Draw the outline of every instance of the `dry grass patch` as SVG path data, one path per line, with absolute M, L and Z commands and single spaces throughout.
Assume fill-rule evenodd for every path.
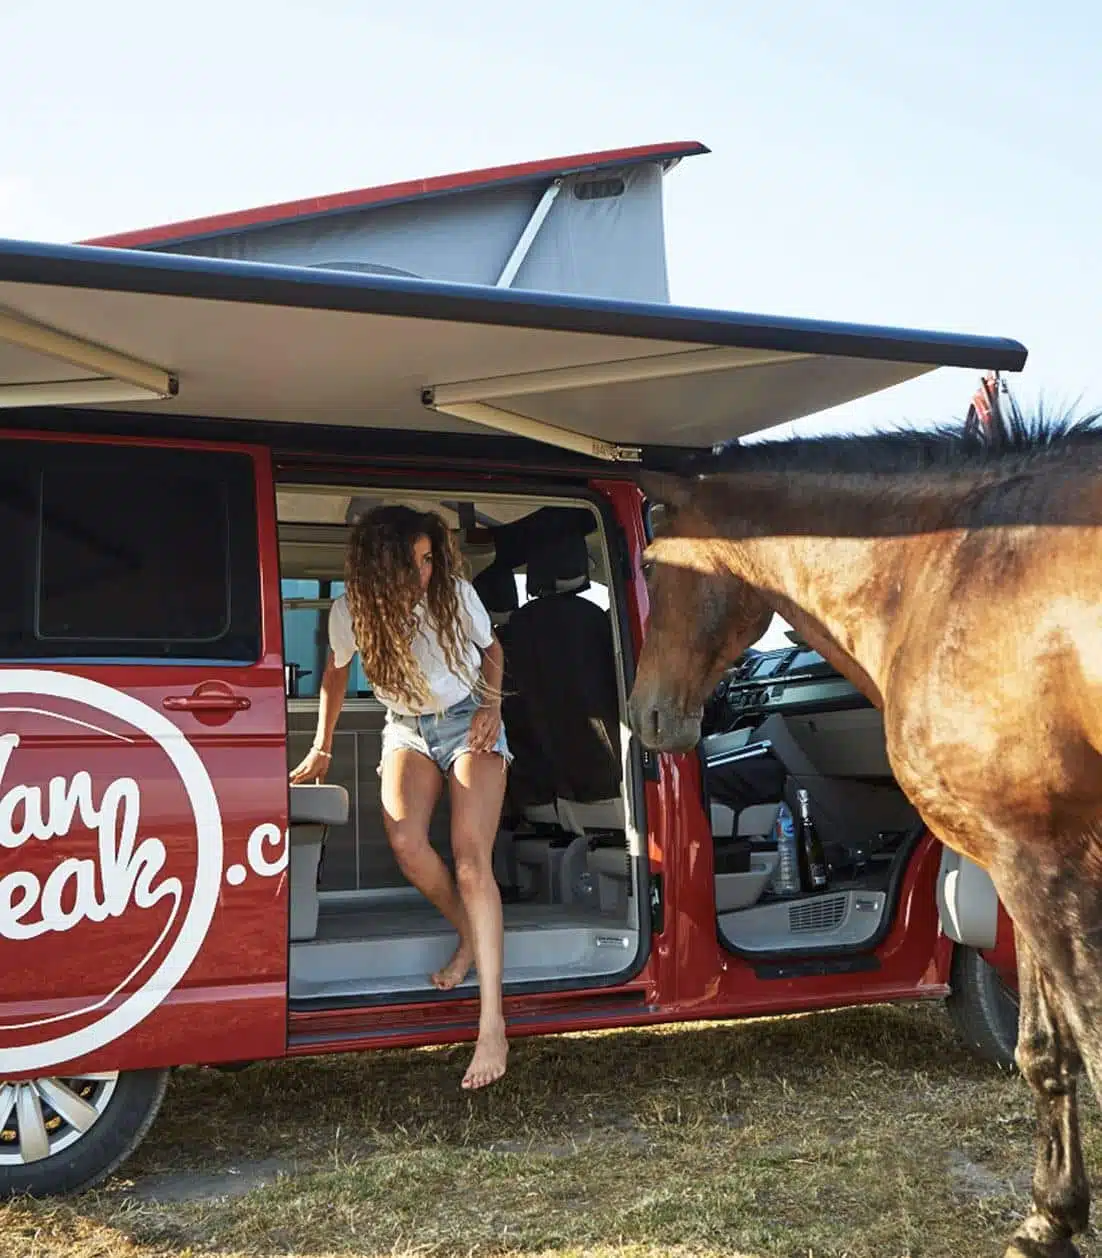
M 1032 1105 L 1024 1082 L 977 1062 L 958 1046 L 940 1009 L 881 1007 L 802 1017 L 517 1041 L 506 1081 L 482 1096 L 467 1096 L 457 1087 L 469 1048 L 390 1052 L 257 1066 L 238 1076 L 199 1070 L 179 1071 L 159 1121 L 122 1177 L 96 1193 L 63 1203 L 16 1203 L 3 1210 L 0 1258 L 160 1258 L 205 1255 L 322 1258 L 466 1258 L 470 1255 L 645 1258 L 674 1255 L 774 1258 L 941 1258 L 1002 1253 L 1000 1243 L 1027 1207 L 1032 1134 Z M 1085 1136 L 1091 1164 L 1102 1165 L 1102 1135 L 1092 1100 L 1086 1105 Z

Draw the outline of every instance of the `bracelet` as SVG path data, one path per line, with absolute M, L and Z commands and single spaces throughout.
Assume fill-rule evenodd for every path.
M 319 754 L 330 760 L 332 759 L 332 754 L 324 749 L 315 745 L 312 745 L 310 751 L 316 754 Z

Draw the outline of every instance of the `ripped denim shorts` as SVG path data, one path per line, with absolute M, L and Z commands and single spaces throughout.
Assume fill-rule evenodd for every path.
M 472 694 L 440 713 L 417 716 L 398 714 L 388 709 L 382 733 L 382 747 L 378 771 L 381 777 L 382 763 L 390 753 L 401 748 L 407 748 L 430 758 L 446 777 L 460 756 L 470 751 L 469 736 L 472 720 L 480 705 Z M 502 757 L 506 766 L 512 761 L 503 722 L 491 751 Z

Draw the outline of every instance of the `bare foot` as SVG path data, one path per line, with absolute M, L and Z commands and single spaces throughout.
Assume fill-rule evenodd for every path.
M 465 979 L 473 964 L 474 957 L 473 948 L 468 941 L 461 939 L 452 958 L 447 965 L 430 975 L 430 981 L 438 990 L 447 991 L 456 987 Z
M 485 1087 L 501 1078 L 505 1074 L 508 1045 L 503 1025 L 499 1030 L 488 1032 L 480 1032 L 474 1055 L 461 1084 L 464 1089 L 475 1090 Z

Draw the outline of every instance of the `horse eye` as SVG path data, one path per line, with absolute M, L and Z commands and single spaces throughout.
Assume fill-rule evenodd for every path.
M 650 582 L 654 573 L 656 565 L 654 559 L 644 559 L 641 563 L 641 572 L 645 581 Z

